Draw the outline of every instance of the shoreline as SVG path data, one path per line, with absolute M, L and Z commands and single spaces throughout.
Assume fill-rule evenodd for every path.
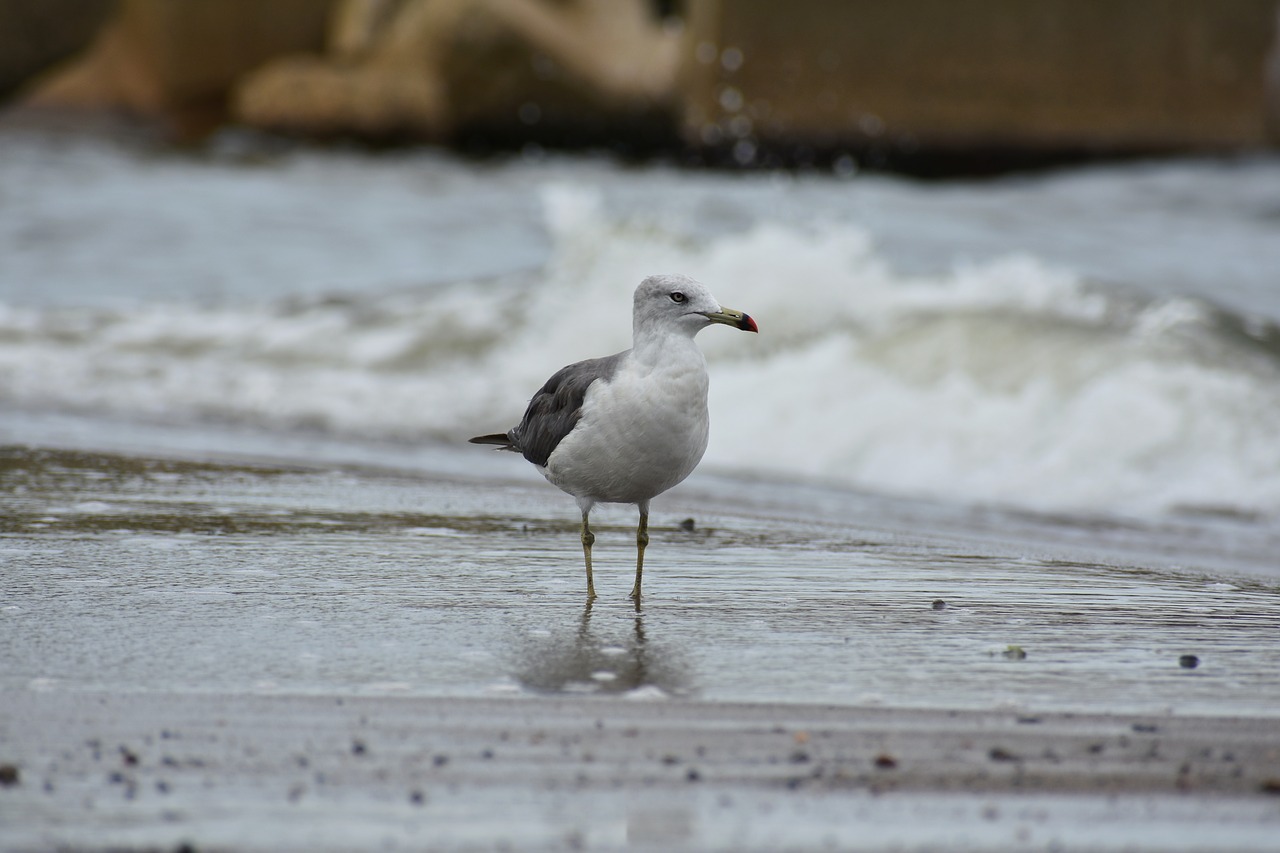
M 921 841 L 944 842 L 957 828 L 998 849 L 1030 832 L 1071 845 L 1090 837 L 1090 827 L 1073 822 L 1093 809 L 1111 816 L 1103 849 L 1201 849 L 1194 833 L 1178 840 L 1155 828 L 1171 811 L 1211 822 L 1222 849 L 1261 849 L 1280 827 L 1280 733 L 1276 719 L 934 710 L 579 697 L 451 698 L 88 693 L 19 691 L 6 697 L 7 711 L 0 725 L 0 760 L 18 768 L 19 781 L 0 791 L 0 806 L 8 814 L 5 849 L 149 847 L 188 844 L 198 849 L 334 849 L 395 839 L 444 847 L 610 848 L 608 841 L 649 841 L 676 848 L 733 846 L 745 826 L 769 838 L 778 817 L 805 811 L 811 823 L 786 830 L 790 839 L 845 838 L 847 809 L 861 810 L 871 826 L 900 833 L 901 811 L 937 821 Z M 331 823 L 343 827 L 330 837 L 314 831 Z M 1018 817 L 1028 807 L 1037 819 Z

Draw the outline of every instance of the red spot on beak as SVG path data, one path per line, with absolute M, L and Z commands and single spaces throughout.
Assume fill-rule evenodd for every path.
M 751 316 L 744 314 L 741 323 L 741 328 L 746 331 L 758 333 L 758 327 L 755 321 Z

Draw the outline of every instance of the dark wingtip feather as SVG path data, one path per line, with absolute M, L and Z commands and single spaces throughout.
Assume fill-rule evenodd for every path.
M 491 434 L 469 438 L 469 443 L 486 445 L 511 446 L 512 443 L 510 437 L 506 434 Z

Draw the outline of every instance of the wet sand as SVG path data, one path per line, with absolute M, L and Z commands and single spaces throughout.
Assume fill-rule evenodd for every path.
M 4 450 L 0 689 L 0 849 L 371 849 L 1002 849 L 1271 850 L 1280 834 L 1280 591 L 1272 574 L 1275 532 L 1231 517 L 1151 522 L 1033 516 L 797 486 L 697 478 L 656 505 L 644 607 L 630 607 L 631 513 L 604 511 L 597 532 L 597 604 L 584 609 L 573 506 L 546 485 L 514 475 L 501 454 L 406 456 L 403 448 L 255 445 L 243 437 L 220 453 L 195 453 L 172 434 L 110 439 L 44 430 L 45 445 Z
M 5 850 L 105 848 L 278 850 L 283 849 L 822 849 L 911 849 L 1270 850 L 1280 829 L 1280 729 L 1273 720 L 1131 715 L 1025 714 L 587 698 L 497 699 L 24 692 L 9 696 L 1 728 L 6 758 L 20 767 L 20 781 L 2 791 Z

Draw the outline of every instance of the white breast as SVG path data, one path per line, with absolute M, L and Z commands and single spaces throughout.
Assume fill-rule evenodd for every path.
M 708 380 L 705 361 L 696 347 L 677 354 L 667 352 L 659 365 L 646 364 L 635 358 L 625 362 L 609 382 L 598 380 L 587 390 L 580 422 L 549 457 L 544 473 L 549 481 L 570 494 L 602 502 L 633 503 L 650 499 L 684 480 L 700 461 L 707 446 L 708 426 L 707 398 Z

